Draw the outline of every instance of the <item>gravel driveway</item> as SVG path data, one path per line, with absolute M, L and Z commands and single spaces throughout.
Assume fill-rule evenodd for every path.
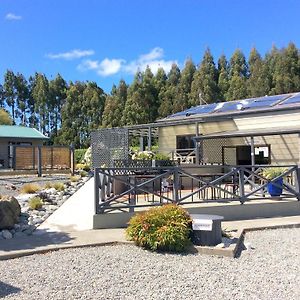
M 102 299 L 235 299 L 283 299 L 293 300 L 300 299 L 300 228 L 262 231 L 247 233 L 246 242 L 251 244 L 254 249 L 242 252 L 241 257 L 237 259 L 200 255 L 180 255 L 151 253 L 130 245 L 124 245 L 66 250 L 5 261 L 0 261 L 0 295 L 6 299 Z

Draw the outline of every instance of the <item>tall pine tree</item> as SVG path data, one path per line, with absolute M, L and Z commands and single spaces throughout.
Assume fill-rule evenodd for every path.
M 212 103 L 218 101 L 219 92 L 217 82 L 217 71 L 212 54 L 211 55 L 210 49 L 207 49 L 204 54 L 204 56 L 199 67 L 195 72 L 194 77 L 191 88 L 191 106 L 199 105 L 200 97 L 207 103 Z
M 227 99 L 230 100 L 234 100 L 243 99 L 247 97 L 247 83 L 248 69 L 245 57 L 241 50 L 237 49 L 232 56 L 230 60 L 230 66 L 229 87 L 227 95 Z
M 218 60 L 218 83 L 219 95 L 219 99 L 222 101 L 228 101 L 227 94 L 228 94 L 229 84 L 229 67 L 228 62 L 225 56 L 226 55 L 221 55 L 221 56 Z

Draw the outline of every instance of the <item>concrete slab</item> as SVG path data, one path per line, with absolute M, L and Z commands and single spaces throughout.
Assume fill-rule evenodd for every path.
M 88 230 L 93 228 L 94 202 L 94 181 L 92 177 L 57 210 L 42 224 L 38 228 L 48 231 L 65 232 L 72 232 L 77 231 Z
M 6 240 L 1 240 L 0 245 L 0 260 L 10 259 L 13 258 L 52 251 L 69 248 L 91 246 L 100 246 L 117 243 L 128 243 L 125 238 L 125 233 L 123 229 L 105 229 L 103 230 L 92 230 L 69 232 L 51 232 L 43 230 L 37 230 L 33 235 L 21 238 Z

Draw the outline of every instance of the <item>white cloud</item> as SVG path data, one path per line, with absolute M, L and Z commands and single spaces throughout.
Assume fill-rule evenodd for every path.
M 93 55 L 95 54 L 94 50 L 85 50 L 75 49 L 68 52 L 61 53 L 55 54 L 53 54 L 51 53 L 45 56 L 51 59 L 58 59 L 71 60 L 80 58 Z
M 6 14 L 5 19 L 10 21 L 15 20 L 21 20 L 22 18 L 22 16 L 11 13 L 7 13 L 9 14 Z
M 99 75 L 104 77 L 116 74 L 122 72 L 131 74 L 135 74 L 137 70 L 144 71 L 148 65 L 154 74 L 159 68 L 163 68 L 167 73 L 171 68 L 173 63 L 179 64 L 174 60 L 163 60 L 164 52 L 162 48 L 156 47 L 148 53 L 140 55 L 138 58 L 129 62 L 123 59 L 112 59 L 106 58 L 100 62 L 97 60 L 87 60 L 83 61 L 80 65 L 78 65 L 77 69 L 83 71 L 92 70 L 96 71 Z
M 157 47 L 153 49 L 149 52 L 150 53 L 140 55 L 137 59 L 132 61 L 125 66 L 124 65 L 124 69 L 127 73 L 134 74 L 135 74 L 138 69 L 142 71 L 146 69 L 147 66 L 149 66 L 153 73 L 156 73 L 159 68 L 163 68 L 167 73 L 171 68 L 172 64 L 175 63 L 177 64 L 177 61 L 173 60 L 165 60 L 163 59 L 164 53 L 163 49 L 158 47 Z
M 99 75 L 104 77 L 116 74 L 116 73 L 120 72 L 123 63 L 125 63 L 125 60 L 121 59 L 110 59 L 106 58 L 100 62 L 99 61 L 91 60 L 86 60 L 81 63 L 78 67 L 78 69 L 82 71 L 91 70 L 95 70 Z

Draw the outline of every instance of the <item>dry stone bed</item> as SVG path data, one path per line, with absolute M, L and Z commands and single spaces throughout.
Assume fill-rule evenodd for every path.
M 58 191 L 54 188 L 44 189 L 34 194 L 20 194 L 14 198 L 18 200 L 20 205 L 21 213 L 19 217 L 19 221 L 10 229 L 0 229 L 0 240 L 7 239 L 22 237 L 27 235 L 31 235 L 36 228 L 42 223 L 57 209 L 74 193 L 88 180 L 88 177 L 84 177 L 75 182 L 68 182 L 70 181 L 64 183 L 65 187 L 64 191 Z M 43 200 L 43 204 L 42 208 L 34 210 L 30 208 L 28 204 L 30 199 L 37 196 Z

